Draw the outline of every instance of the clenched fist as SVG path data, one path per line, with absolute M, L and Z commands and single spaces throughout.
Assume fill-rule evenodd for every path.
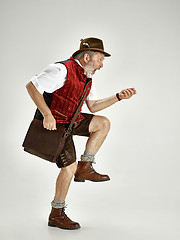
M 124 90 L 122 90 L 119 94 L 119 98 L 122 99 L 127 99 L 131 98 L 135 93 L 136 95 L 136 91 L 135 88 L 128 88 Z
M 56 121 L 52 114 L 47 114 L 49 115 L 44 116 L 43 123 L 44 128 L 46 128 L 48 130 L 57 130 L 56 125 Z

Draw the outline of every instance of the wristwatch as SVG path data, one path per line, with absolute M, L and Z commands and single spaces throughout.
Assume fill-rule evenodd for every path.
M 119 93 L 116 93 L 116 98 L 117 96 L 118 101 L 123 100 L 119 97 Z

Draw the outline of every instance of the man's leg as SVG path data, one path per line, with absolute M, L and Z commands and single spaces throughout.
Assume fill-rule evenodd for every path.
M 81 161 L 78 162 L 78 166 L 77 171 L 75 175 L 75 179 L 74 180 L 79 182 L 83 182 L 86 180 L 88 180 L 96 182 L 106 181 L 110 180 L 109 176 L 107 175 L 103 175 L 96 172 L 92 166 L 92 164 L 94 160 L 95 155 L 100 148 L 104 141 L 110 129 L 110 122 L 106 117 L 98 116 L 94 116 L 91 121 L 89 125 L 89 132 L 91 133 L 89 137 L 87 142 L 85 151 L 83 155 L 81 157 Z
M 104 141 L 110 129 L 110 122 L 106 117 L 100 116 L 94 116 L 91 121 L 89 127 L 89 131 L 91 134 L 88 139 L 86 146 L 86 150 L 91 153 L 94 154 L 96 154 L 100 148 Z
M 70 165 L 66 167 L 62 168 L 57 178 L 56 184 L 55 199 L 59 201 L 65 201 L 66 196 L 68 192 L 68 191 L 72 178 L 74 175 L 76 171 L 77 167 L 77 163 L 75 162 Z
M 61 170 L 57 178 L 56 185 L 55 195 L 54 199 L 51 203 L 52 207 L 52 210 L 49 217 L 49 221 L 48 225 L 53 227 L 57 227 L 65 229 L 76 229 L 80 228 L 80 227 L 79 223 L 75 222 L 68 218 L 64 211 L 65 205 L 65 201 L 69 188 L 72 178 L 73 177 L 75 173 L 77 168 L 77 163 L 74 161 L 76 160 L 74 144 L 71 136 L 66 141 L 65 146 L 60 158 L 63 166 Z M 67 163 L 71 165 L 65 166 L 64 166 Z M 69 163 L 73 162 L 72 164 Z
M 70 218 L 69 219 L 65 213 L 64 209 L 65 207 L 65 199 L 71 182 L 72 178 L 75 173 L 77 165 L 76 162 L 66 167 L 62 168 L 58 176 L 56 183 L 56 188 L 55 197 L 51 204 L 52 204 L 52 208 L 51 212 L 49 216 L 49 220 L 48 225 L 52 227 L 58 227 L 64 229 L 70 229 L 68 230 L 76 229 L 80 228 L 80 227 L 79 223 L 72 221 Z

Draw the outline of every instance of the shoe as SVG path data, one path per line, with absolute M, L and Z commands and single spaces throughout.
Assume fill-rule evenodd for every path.
M 77 170 L 75 174 L 75 176 L 74 181 L 79 182 L 85 182 L 85 180 L 87 180 L 95 182 L 101 182 L 110 180 L 109 176 L 108 175 L 104 175 L 97 173 L 93 167 L 91 162 L 87 161 L 79 161 L 78 163 Z
M 49 219 L 48 226 L 53 227 L 57 227 L 63 229 L 72 230 L 79 229 L 80 227 L 79 223 L 73 221 L 69 218 L 67 216 L 65 213 L 65 208 L 52 208 L 51 212 L 49 216 Z

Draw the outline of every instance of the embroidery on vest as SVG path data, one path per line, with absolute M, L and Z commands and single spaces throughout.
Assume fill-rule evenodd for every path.
M 52 113 L 55 118 L 57 123 L 68 123 L 71 121 L 74 114 L 77 108 L 82 97 L 85 93 L 87 91 L 86 95 L 87 97 L 91 89 L 92 81 L 89 81 L 87 85 L 86 85 L 86 81 L 87 77 L 84 73 L 84 70 L 71 56 L 70 61 L 66 61 L 62 63 L 67 67 L 67 77 L 64 86 L 52 93 L 52 100 L 50 108 Z M 81 114 L 82 113 L 79 113 L 75 121 L 75 122 L 80 121 L 84 118 Z

